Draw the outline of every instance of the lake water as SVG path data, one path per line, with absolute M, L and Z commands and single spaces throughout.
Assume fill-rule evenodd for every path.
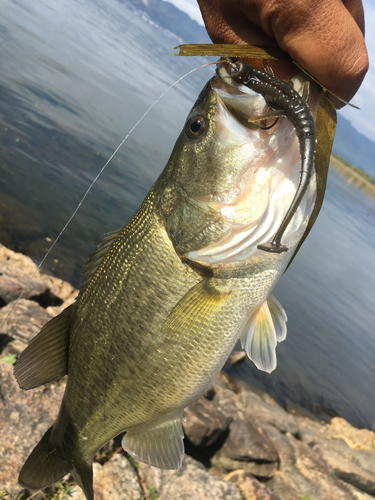
M 180 41 L 129 4 L 115 0 L 60 0 L 54 3 L 43 0 L 0 0 L 0 103 L 0 241 L 11 248 L 24 252 L 39 262 L 68 219 L 88 186 L 112 152 L 142 114 L 169 85 L 192 68 L 202 64 L 202 59 L 173 58 L 173 49 Z M 331 169 L 326 197 L 320 217 L 292 265 L 275 290 L 288 315 L 288 337 L 278 348 L 278 369 L 270 375 L 260 372 L 249 361 L 231 370 L 235 374 L 268 391 L 282 402 L 289 398 L 319 413 L 340 414 L 358 426 L 372 427 L 375 417 L 375 306 L 375 201 Z M 79 285 L 84 263 L 103 233 L 126 224 L 165 165 L 188 111 L 213 70 L 207 68 L 196 71 L 171 90 L 154 108 L 128 140 L 96 184 L 75 218 L 44 265 L 54 274 Z

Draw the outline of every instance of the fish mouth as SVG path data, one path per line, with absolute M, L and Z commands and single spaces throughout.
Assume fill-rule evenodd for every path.
M 263 114 L 267 105 L 265 99 L 261 95 L 256 93 L 244 85 L 233 80 L 228 71 L 230 64 L 223 63 L 217 68 L 216 75 L 211 81 L 211 85 L 221 105 L 225 107 L 226 111 L 246 129 L 251 130 L 260 130 L 260 124 L 249 121 L 250 119 Z
M 216 95 L 218 106 L 217 120 L 221 138 L 226 138 L 232 131 L 236 136 L 240 136 L 247 142 L 249 154 L 247 165 L 238 179 L 237 190 L 232 189 L 230 193 L 222 193 L 212 198 L 209 204 L 219 211 L 228 226 L 228 233 L 218 241 L 198 250 L 190 252 L 185 256 L 189 259 L 201 263 L 211 264 L 247 260 L 255 254 L 264 254 L 257 246 L 271 240 L 278 230 L 294 198 L 300 180 L 300 149 L 298 140 L 293 126 L 286 117 L 281 117 L 277 123 L 268 128 L 254 118 L 263 116 L 268 107 L 264 98 L 244 85 L 234 81 L 228 72 L 229 65 L 224 63 L 218 68 L 216 76 L 211 80 L 211 86 Z M 316 182 L 314 170 L 310 184 L 304 197 L 283 235 L 283 240 L 289 248 L 295 247 L 305 230 L 316 195 Z M 299 76 L 292 81 L 295 89 L 302 93 L 304 87 L 305 77 Z M 316 116 L 318 105 L 317 95 L 309 94 L 310 108 Z M 276 122 L 273 116 L 266 124 Z

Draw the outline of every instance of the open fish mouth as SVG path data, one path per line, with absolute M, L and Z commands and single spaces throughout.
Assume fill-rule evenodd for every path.
M 186 255 L 191 260 L 213 264 L 248 259 L 263 252 L 258 247 L 274 238 L 282 224 L 295 198 L 301 179 L 300 156 L 300 142 L 291 120 L 281 115 L 276 122 L 274 113 L 264 97 L 240 82 L 236 82 L 228 72 L 228 65 L 222 63 L 211 85 L 218 101 L 216 119 L 218 140 L 230 150 L 237 148 L 239 158 L 247 157 L 246 166 L 238 177 L 236 186 L 232 185 L 230 190 L 214 195 L 210 202 L 211 206 L 218 210 L 228 226 L 228 233 L 218 241 L 198 250 L 190 252 Z M 296 246 L 307 225 L 309 216 L 316 197 L 316 187 L 315 170 L 312 166 L 311 179 L 295 211 L 283 231 L 283 247 L 290 249 Z M 306 94 L 307 85 L 303 75 L 299 75 L 291 82 L 297 92 Z M 316 116 L 318 105 L 318 92 L 309 92 L 307 98 L 312 114 Z M 264 118 L 267 114 L 271 118 Z

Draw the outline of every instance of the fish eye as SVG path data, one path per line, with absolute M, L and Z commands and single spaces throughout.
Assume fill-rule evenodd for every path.
M 199 115 L 194 115 L 186 124 L 185 131 L 188 137 L 192 138 L 196 138 L 202 134 L 205 129 L 205 121 L 203 117 Z

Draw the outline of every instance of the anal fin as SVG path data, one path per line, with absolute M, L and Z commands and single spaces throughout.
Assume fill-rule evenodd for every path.
M 280 303 L 276 300 L 274 296 L 270 294 L 270 297 L 260 305 L 258 309 L 252 314 L 247 323 L 241 338 L 241 344 L 248 356 L 260 370 L 270 373 L 275 369 L 277 364 L 276 353 L 276 347 L 277 343 L 283 341 L 286 337 L 287 330 L 286 326 L 287 318 L 286 314 Z
M 184 436 L 182 427 L 181 418 L 177 418 L 162 423 L 152 428 L 145 428 L 141 426 L 126 433 L 122 440 L 122 445 L 125 451 L 137 460 L 162 469 L 177 469 L 181 467 L 184 452 L 183 437 Z
M 14 374 L 19 384 L 22 389 L 31 389 L 55 380 L 57 380 L 67 374 L 68 370 L 68 357 L 71 308 L 73 305 L 67 308 L 56 317 L 49 321 L 31 341 L 28 346 L 23 352 L 15 365 Z

